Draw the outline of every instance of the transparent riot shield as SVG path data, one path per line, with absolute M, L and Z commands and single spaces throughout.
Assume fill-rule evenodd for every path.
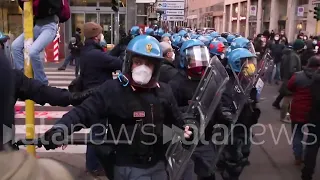
M 271 76 L 273 72 L 275 66 L 274 61 L 271 55 L 270 54 L 270 50 L 268 49 L 265 53 L 260 61 L 258 66 L 257 75 L 256 79 L 255 86 L 257 90 L 257 98 L 259 98 L 261 93 L 264 86 L 264 82 L 267 81 L 268 76 Z
M 174 130 L 173 137 L 172 141 L 168 148 L 166 153 L 166 157 L 168 162 L 168 171 L 170 180 L 178 180 L 184 172 L 189 160 L 197 145 L 199 141 L 204 135 L 204 131 L 210 120 L 213 120 L 213 115 L 218 104 L 220 100 L 221 96 L 224 91 L 229 78 L 224 66 L 223 66 L 218 58 L 215 55 L 210 61 L 210 63 L 206 70 L 204 75 L 199 84 L 187 111 L 187 113 L 191 114 L 195 112 L 199 113 L 199 122 L 189 125 L 193 128 L 194 138 L 192 142 L 189 142 L 184 139 L 182 130 Z
M 240 70 L 240 72 L 234 72 L 233 70 L 234 79 L 235 79 L 233 83 L 233 93 L 232 95 L 235 112 L 232 118 L 235 124 L 245 104 L 250 101 L 250 94 L 252 90 L 254 87 L 256 81 L 258 68 L 257 69 L 256 58 L 251 58 L 250 60 L 246 60 L 243 64 Z

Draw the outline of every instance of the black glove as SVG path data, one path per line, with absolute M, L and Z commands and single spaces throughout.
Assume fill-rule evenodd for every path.
M 71 102 L 70 104 L 74 106 L 79 105 L 95 91 L 95 89 L 90 89 L 88 90 L 87 90 L 83 92 L 75 92 L 71 93 L 70 98 L 70 102 Z
M 199 133 L 200 127 L 198 119 L 199 119 L 196 115 L 187 113 L 183 113 L 182 116 L 183 122 L 184 120 L 184 125 L 183 127 L 189 126 L 189 130 L 193 133 L 192 134 L 187 140 L 188 141 L 193 141 L 195 137 L 197 137 Z
M 44 146 L 46 150 L 55 149 L 58 147 L 62 146 L 64 144 L 65 136 L 64 130 L 62 128 L 54 127 L 47 131 L 46 131 L 43 137 L 44 141 L 42 141 L 43 145 Z

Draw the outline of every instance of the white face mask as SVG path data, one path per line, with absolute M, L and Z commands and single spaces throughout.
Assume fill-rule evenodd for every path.
M 317 44 L 317 40 L 314 40 L 313 43 L 315 46 Z
M 172 60 L 175 60 L 175 53 L 172 53 L 172 58 L 171 56 Z
M 225 54 L 221 54 L 220 56 L 221 60 L 225 58 Z
M 101 34 L 100 42 L 103 42 L 104 40 L 104 36 L 105 35 Z
M 277 41 L 281 38 L 278 37 L 273 38 Z
M 139 65 L 141 66 L 135 67 L 132 71 L 132 76 L 133 80 L 138 84 L 143 85 L 148 84 L 152 76 L 152 71 L 148 66 L 144 65 Z
M 167 42 L 171 45 L 172 42 L 170 40 Z

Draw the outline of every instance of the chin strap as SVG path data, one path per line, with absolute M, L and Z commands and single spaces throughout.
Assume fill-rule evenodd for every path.
M 126 76 L 121 73 L 119 73 L 117 79 L 118 77 L 118 79 L 122 84 L 124 86 L 128 86 L 129 82 L 129 80 Z

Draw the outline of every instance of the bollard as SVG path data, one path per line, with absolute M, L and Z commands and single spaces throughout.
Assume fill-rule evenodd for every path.
M 29 50 L 33 42 L 33 0 L 31 0 L 27 2 L 24 2 L 24 16 L 23 14 L 24 31 L 24 72 L 27 77 L 32 78 L 33 78 L 33 71 L 31 62 L 29 54 Z M 25 106 L 26 116 L 26 138 L 29 139 L 34 139 L 35 137 L 35 128 L 34 107 L 34 102 L 30 100 L 26 100 Z M 36 156 L 35 146 L 33 145 L 28 145 L 27 148 L 27 152 L 32 155 Z

